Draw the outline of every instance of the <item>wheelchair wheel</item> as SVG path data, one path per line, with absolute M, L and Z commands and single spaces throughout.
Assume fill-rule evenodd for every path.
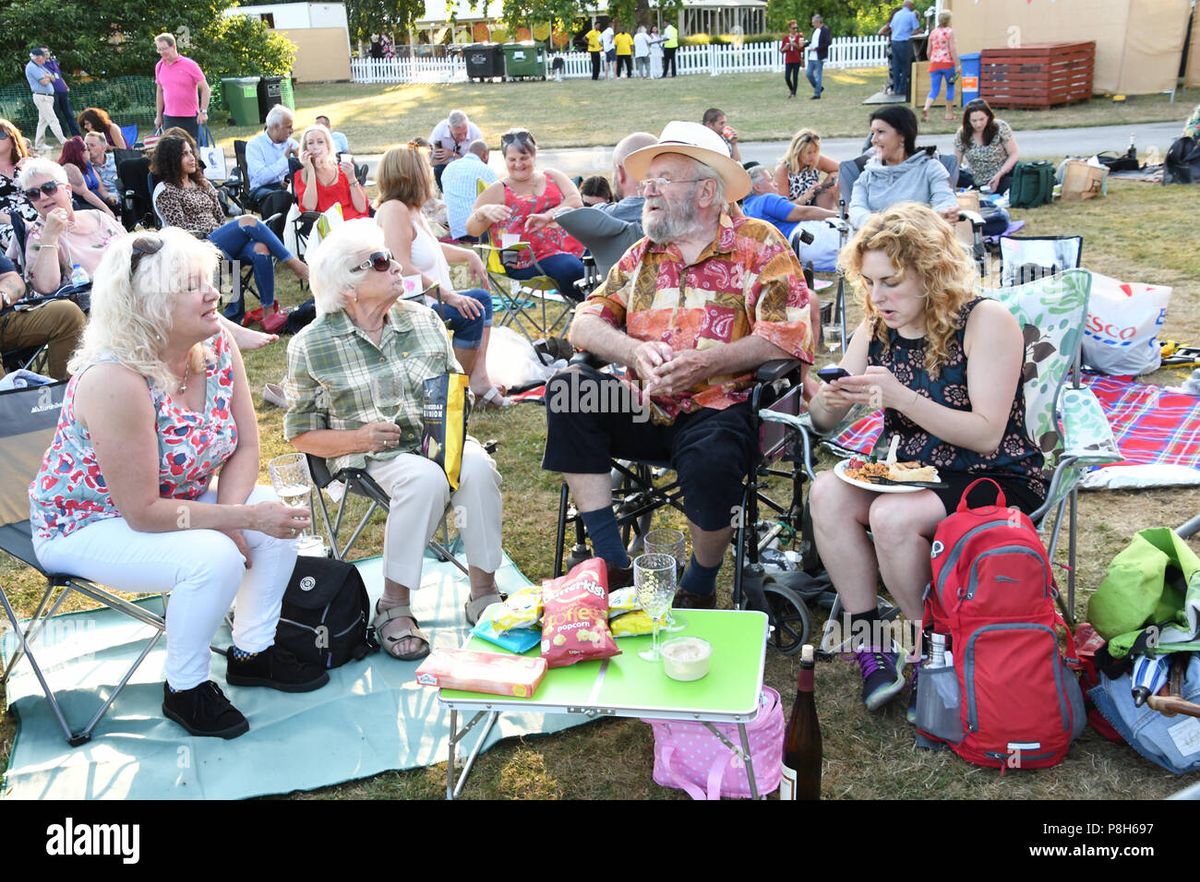
M 796 654 L 808 640 L 811 632 L 811 617 L 805 601 L 792 589 L 772 581 L 767 581 L 762 588 L 773 630 L 771 640 L 775 648 L 784 655 Z

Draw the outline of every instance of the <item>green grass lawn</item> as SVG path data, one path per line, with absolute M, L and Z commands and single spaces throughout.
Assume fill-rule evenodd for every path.
M 858 102 L 881 83 L 875 72 L 830 72 L 829 101 L 787 105 L 773 76 L 682 78 L 670 83 L 566 83 L 417 87 L 313 86 L 298 90 L 300 124 L 325 111 L 362 153 L 426 132 L 451 106 L 463 106 L 493 135 L 513 124 L 526 124 L 553 146 L 609 144 L 633 128 L 656 130 L 671 116 L 696 117 L 710 103 L 727 108 L 746 138 L 785 137 L 800 125 L 813 125 L 833 136 L 860 132 L 864 113 Z M 857 667 L 838 660 L 817 667 L 817 700 L 825 742 L 824 797 L 833 798 L 1121 799 L 1135 792 L 1142 798 L 1164 797 L 1196 778 L 1177 779 L 1089 730 L 1059 767 L 1034 773 L 998 774 L 969 766 L 952 755 L 916 751 L 900 703 L 872 716 L 862 707 Z M 1083 234 L 1085 266 L 1127 281 L 1156 282 L 1175 286 L 1163 336 L 1200 344 L 1200 273 L 1195 266 L 1194 191 L 1113 180 L 1107 199 L 1014 212 L 1030 235 Z M 682 798 L 651 783 L 652 747 L 648 727 L 634 720 L 606 720 L 553 736 L 506 742 L 478 759 L 467 798 Z M 540 407 L 524 405 L 504 412 L 481 412 L 472 419 L 472 434 L 501 441 L 496 460 L 504 479 L 506 551 L 534 581 L 550 575 L 559 480 L 538 468 L 546 428 Z M 1114 555 L 1140 528 L 1180 525 L 1197 511 L 1195 490 L 1086 493 L 1081 499 L 1078 613 Z M 1177 118 L 1198 98 L 1194 94 L 1170 106 L 1161 98 L 1132 99 L 1123 106 L 1100 101 L 1047 114 L 1005 114 L 1015 128 Z M 306 799 L 442 798 L 445 766 L 403 773 L 389 773 L 295 797 Z M 289 450 L 281 437 L 282 413 L 259 398 L 264 382 L 278 380 L 284 372 L 285 349 L 282 343 L 245 356 L 262 432 L 262 462 Z M 41 584 L 31 571 L 2 562 L 0 579 L 21 612 L 31 613 Z M 766 678 L 790 704 L 797 662 L 770 651 Z M 11 714 L 0 717 L 0 764 L 6 762 L 16 728 Z M 280 273 L 280 300 L 292 305 L 302 298 L 290 274 Z M 1188 371 L 1163 369 L 1147 379 L 1159 383 L 1180 383 Z M 364 550 L 379 550 L 383 531 L 377 522 L 362 539 Z M 731 564 L 726 564 L 721 581 L 727 603 Z M 547 100 L 528 100 L 539 89 Z
M 543 148 L 610 146 L 631 131 L 659 132 L 667 119 L 700 119 L 706 108 L 723 108 L 744 141 L 789 139 L 799 128 L 812 128 L 826 137 L 859 136 L 865 131 L 868 109 L 861 102 L 882 88 L 887 76 L 882 68 L 826 71 L 826 91 L 821 101 L 786 100 L 782 75 L 765 74 L 681 77 L 670 80 L 640 80 L 484 83 L 392 85 L 304 84 L 296 88 L 297 132 L 320 115 L 328 115 L 335 128 L 345 133 L 354 153 L 379 153 L 414 136 L 426 137 L 452 108 L 462 108 L 481 127 L 490 144 L 497 147 L 499 134 L 513 126 L 530 128 Z M 1174 105 L 1163 95 L 1135 96 L 1120 104 L 1098 97 L 1086 103 L 1042 111 L 1003 111 L 1003 116 L 1019 134 L 1021 130 L 1175 120 L 1182 122 L 1200 98 L 1200 89 L 1181 90 Z M 252 136 L 259 128 L 226 127 L 213 120 L 213 132 L 232 155 L 232 139 Z M 953 125 L 938 118 L 921 128 L 932 133 L 952 131 Z

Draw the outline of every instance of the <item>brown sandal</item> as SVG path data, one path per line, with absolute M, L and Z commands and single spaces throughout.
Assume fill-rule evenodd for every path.
M 406 661 L 416 661 L 424 658 L 430 654 L 430 643 L 428 638 L 419 627 L 419 623 L 413 614 L 410 605 L 396 606 L 386 610 L 380 610 L 377 603 L 376 608 L 377 614 L 372 623 L 381 646 L 386 653 L 397 660 Z M 424 644 L 422 648 L 416 651 L 402 654 L 395 650 L 399 643 L 408 638 L 416 638 Z M 401 618 L 410 618 L 414 626 L 396 630 L 393 621 Z M 388 631 L 390 625 L 392 630 Z

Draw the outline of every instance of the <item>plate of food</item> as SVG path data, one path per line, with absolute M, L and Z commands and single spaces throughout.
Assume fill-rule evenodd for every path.
M 873 462 L 860 456 L 838 462 L 833 471 L 838 478 L 853 486 L 879 493 L 910 493 L 933 487 L 942 487 L 936 468 L 932 466 L 924 466 L 916 462 Z

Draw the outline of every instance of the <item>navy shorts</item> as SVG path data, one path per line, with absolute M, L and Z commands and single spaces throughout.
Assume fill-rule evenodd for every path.
M 553 377 L 546 386 L 547 438 L 542 466 L 547 471 L 584 474 L 609 474 L 613 458 L 668 464 L 677 474 L 683 492 L 685 513 L 701 530 L 712 531 L 735 525 L 743 497 L 744 480 L 757 458 L 758 442 L 748 401 L 720 410 L 705 408 L 693 413 L 681 414 L 671 426 L 655 425 L 646 411 L 627 404 L 630 400 L 619 380 L 588 367 L 573 366 Z

